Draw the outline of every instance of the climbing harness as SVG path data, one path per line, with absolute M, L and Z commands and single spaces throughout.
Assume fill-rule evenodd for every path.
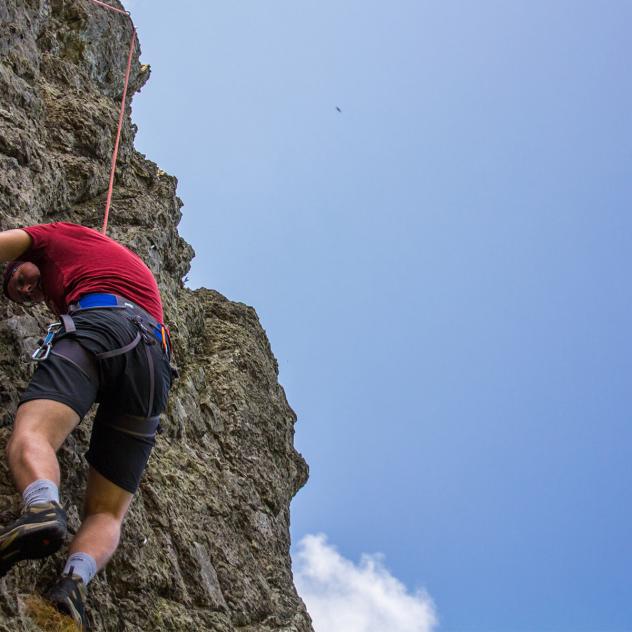
M 112 197 L 115 174 L 124 114 L 132 62 L 133 54 L 135 50 L 137 37 L 136 30 L 129 12 L 101 1 L 102 0 L 89 0 L 99 6 L 117 13 L 128 16 L 132 29 L 132 35 L 129 50 L 123 92 L 119 114 L 118 124 L 114 147 L 111 162 L 110 176 L 102 229 L 102 234 L 106 234 L 107 227 Z
M 98 362 L 131 352 L 143 341 L 146 356 L 149 382 L 149 394 L 145 416 L 122 414 L 102 422 L 122 432 L 141 437 L 152 437 L 160 431 L 159 416 L 152 416 L 156 380 L 154 359 L 150 347 L 159 344 L 168 361 L 172 358 L 169 332 L 167 328 L 135 303 L 114 294 L 93 293 L 84 296 L 76 303 L 69 306 L 67 314 L 60 315 L 60 321 L 51 324 L 48 328 L 45 338 L 39 341 L 39 346 L 32 355 L 33 360 L 40 362 L 52 355 L 62 356 L 78 366 L 94 381 L 98 380 L 99 371 Z M 127 319 L 137 327 L 137 334 L 131 342 L 119 348 L 99 353 L 91 353 L 85 350 L 73 336 L 77 331 L 73 316 L 86 311 L 104 309 L 121 310 L 125 312 Z M 170 364 L 172 375 L 177 377 L 177 369 Z M 55 341 L 60 334 L 64 336 Z
M 84 296 L 76 303 L 69 306 L 69 315 L 82 311 L 94 309 L 118 309 L 127 310 L 131 315 L 127 317 L 137 325 L 140 331 L 136 345 L 143 337 L 148 344 L 153 344 L 157 341 L 170 359 L 171 353 L 171 348 L 168 328 L 150 315 L 143 309 L 131 301 L 114 294 L 104 293 L 92 293 Z M 61 315 L 62 320 L 66 315 Z
M 72 317 L 75 313 L 98 309 L 106 309 L 127 310 L 129 320 L 137 326 L 138 332 L 135 338 L 128 344 L 121 348 L 99 354 L 95 354 L 97 359 L 105 359 L 126 353 L 136 347 L 142 339 L 147 345 L 152 345 L 158 342 L 169 360 L 171 359 L 171 349 L 169 329 L 150 315 L 144 310 L 132 302 L 113 294 L 99 293 L 93 293 L 84 296 L 76 303 L 69 306 L 67 314 L 60 315 L 60 321 L 49 325 L 46 336 L 38 341 L 38 346 L 31 356 L 34 361 L 41 362 L 49 357 L 55 337 L 60 333 L 71 334 L 77 331 Z

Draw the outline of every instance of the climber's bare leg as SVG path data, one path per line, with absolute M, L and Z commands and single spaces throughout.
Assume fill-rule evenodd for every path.
M 97 472 L 94 468 L 90 467 L 89 471 L 84 511 L 85 515 L 82 525 L 71 543 L 69 554 L 80 552 L 86 553 L 93 557 L 96 562 L 98 571 L 104 567 L 117 549 L 120 538 L 122 523 L 133 498 L 132 494 L 114 484 Z
M 81 419 L 73 409 L 62 403 L 51 400 L 40 399 L 26 402 L 19 406 L 16 414 L 13 432 L 8 442 L 6 449 L 9 466 L 18 490 L 21 494 L 29 484 L 36 480 L 47 479 L 60 486 L 60 472 L 56 452 Z

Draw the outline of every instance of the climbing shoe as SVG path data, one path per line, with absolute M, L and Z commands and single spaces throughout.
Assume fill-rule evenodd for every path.
M 72 566 L 69 573 L 61 576 L 51 589 L 44 595 L 45 599 L 53 604 L 58 611 L 72 618 L 80 630 L 85 631 L 87 627 L 85 612 L 85 603 L 87 590 L 82 578 L 77 575 L 72 574 Z
M 18 519 L 0 531 L 0 577 L 4 576 L 17 562 L 28 559 L 38 559 L 46 557 L 56 552 L 63 544 L 67 531 L 67 522 L 66 513 L 60 505 L 54 501 L 49 503 L 30 505 Z

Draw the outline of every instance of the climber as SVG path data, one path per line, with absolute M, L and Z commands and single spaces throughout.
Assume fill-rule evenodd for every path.
M 84 630 L 86 587 L 97 571 L 104 567 L 117 548 L 123 522 L 155 442 L 159 416 L 165 407 L 172 376 L 169 335 L 164 325 L 161 299 L 154 276 L 140 258 L 127 248 L 91 229 L 70 223 L 53 223 L 0 232 L 0 261 L 9 261 L 4 274 L 3 292 L 11 300 L 25 305 L 44 301 L 60 321 L 50 326 L 47 335 L 33 355 L 38 366 L 18 405 L 13 431 L 6 450 L 10 470 L 24 502 L 23 514 L 0 532 L 0 578 L 21 560 L 42 558 L 57 552 L 67 535 L 67 516 L 59 500 L 60 470 L 55 453 L 95 402 L 99 402 L 86 459 L 89 465 L 83 520 L 69 547 L 69 555 L 61 576 L 45 596 L 59 610 L 71 616 Z

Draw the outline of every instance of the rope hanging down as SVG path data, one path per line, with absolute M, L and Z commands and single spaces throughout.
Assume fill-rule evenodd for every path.
M 107 9 L 128 16 L 132 29 L 132 34 L 128 56 L 123 92 L 120 109 L 116 137 L 112 157 L 108 191 L 107 196 L 103 224 L 101 232 L 105 235 L 106 233 L 112 196 L 117 161 L 121 134 L 130 75 L 132 59 L 136 44 L 136 30 L 130 15 L 128 11 L 113 6 L 99 0 L 90 0 L 95 4 Z

